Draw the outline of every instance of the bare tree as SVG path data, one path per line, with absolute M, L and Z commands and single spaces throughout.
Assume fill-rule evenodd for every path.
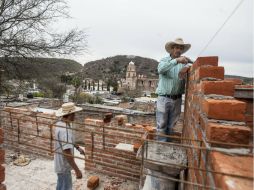
M 73 29 L 64 33 L 60 33 L 54 32 L 52 28 L 49 28 L 60 18 L 69 18 L 68 11 L 67 13 L 68 8 L 65 0 L 0 0 L 0 56 L 9 57 L 28 57 L 48 55 L 50 56 L 59 55 L 79 53 L 87 49 L 87 43 L 86 41 L 87 37 L 84 32 L 77 29 Z

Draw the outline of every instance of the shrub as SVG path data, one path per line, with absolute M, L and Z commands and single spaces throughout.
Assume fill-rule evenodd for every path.
M 102 103 L 102 99 L 98 96 L 94 96 L 90 94 L 86 93 L 81 93 L 77 95 L 76 99 L 78 104 L 86 103 L 95 104 L 100 104 Z
M 159 96 L 155 93 L 151 93 L 151 98 L 157 98 Z
M 34 92 L 33 95 L 33 97 L 44 97 L 44 93 L 40 92 Z

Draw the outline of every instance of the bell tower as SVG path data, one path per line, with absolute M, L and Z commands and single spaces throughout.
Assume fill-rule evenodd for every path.
M 136 89 L 137 77 L 136 72 L 136 68 L 134 62 L 131 61 L 128 66 L 127 69 L 126 76 L 126 80 L 127 86 L 129 90 L 134 90 Z

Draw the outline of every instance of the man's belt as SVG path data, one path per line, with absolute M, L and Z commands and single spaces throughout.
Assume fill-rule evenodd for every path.
M 175 100 L 182 97 L 182 95 L 180 94 L 178 95 L 159 95 L 161 96 L 169 98 Z

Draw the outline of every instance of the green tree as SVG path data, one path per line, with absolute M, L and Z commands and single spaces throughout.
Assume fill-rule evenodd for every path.
M 88 86 L 88 90 L 90 90 L 91 86 L 90 82 L 89 80 Z
M 95 104 L 100 104 L 102 103 L 102 99 L 98 96 L 94 96 L 90 94 L 86 93 L 85 93 L 81 92 L 83 93 L 78 94 L 76 101 L 78 104 L 86 103 Z
M 61 82 L 65 84 L 65 87 L 67 84 L 71 84 L 72 80 L 73 77 L 70 75 L 66 75 L 64 74 L 60 76 L 60 78 Z
M 66 86 L 64 84 L 60 83 L 60 79 L 56 78 L 57 77 L 54 77 L 50 78 L 46 78 L 42 79 L 37 83 L 39 83 L 39 87 L 42 91 L 45 97 L 53 98 L 57 98 L 61 99 L 66 91 Z
M 78 97 L 79 91 L 78 93 L 78 88 L 81 86 L 82 82 L 82 80 L 80 76 L 79 75 L 75 75 L 72 79 L 71 83 L 75 88 L 74 99 L 73 97 L 74 102 L 76 102 Z
M 93 80 L 92 84 L 93 88 L 93 92 L 95 89 L 95 82 Z
M 84 89 L 87 89 L 87 80 L 85 80 Z
M 99 92 L 99 81 L 98 79 L 97 89 Z

